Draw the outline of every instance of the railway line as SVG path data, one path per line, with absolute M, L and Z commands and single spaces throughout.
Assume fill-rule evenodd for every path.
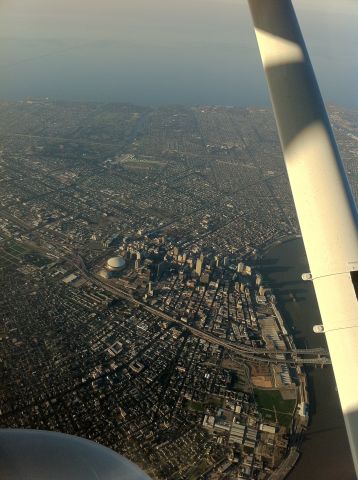
M 218 337 L 208 332 L 206 332 L 186 323 L 179 319 L 149 305 L 134 297 L 130 294 L 119 288 L 111 284 L 104 279 L 100 279 L 89 272 L 82 258 L 77 254 L 76 266 L 80 268 L 84 276 L 90 281 L 98 286 L 107 290 L 119 298 L 128 301 L 134 305 L 139 306 L 148 312 L 168 322 L 177 324 L 189 331 L 195 336 L 204 340 L 212 344 L 219 345 L 234 353 L 244 360 L 256 363 L 274 364 L 303 365 L 310 365 L 322 367 L 331 363 L 328 352 L 324 348 L 302 349 L 298 349 L 281 351 L 264 349 L 241 344 L 237 344 Z

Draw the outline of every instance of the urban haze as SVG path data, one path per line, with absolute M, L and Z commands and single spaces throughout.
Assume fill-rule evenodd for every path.
M 64 432 L 92 440 L 125 455 L 156 480 L 284 480 L 354 478 L 353 467 L 325 338 L 312 332 L 312 326 L 321 322 L 311 282 L 302 282 L 301 274 L 309 271 L 247 4 L 245 0 L 152 0 L 85 0 L 0 0 L 0 428 L 21 428 Z M 354 1 L 293 1 L 295 5 L 328 111 L 356 201 L 358 197 L 358 157 L 357 34 L 358 7 Z
M 1 102 L 0 109 L 1 156 L 0 239 L 1 322 L 0 340 L 1 358 L 0 426 L 61 431 L 91 439 L 120 452 L 146 470 L 153 479 L 284 479 L 300 458 L 310 420 L 314 427 L 320 389 L 312 396 L 312 382 L 322 378 L 337 407 L 325 422 L 328 436 L 331 424 L 340 429 L 340 446 L 347 443 L 333 380 L 324 373 L 332 370 L 326 344 L 307 344 L 298 333 L 310 319 L 302 308 L 310 292 L 301 287 L 299 274 L 286 283 L 288 268 L 269 253 L 273 245 L 298 241 L 300 234 L 271 111 L 261 108 L 234 108 L 207 106 L 150 108 L 116 103 L 55 102 L 44 99 Z M 334 107 L 329 110 L 356 199 L 358 191 L 357 148 L 358 112 Z M 330 467 L 324 435 L 314 451 L 315 458 Z M 296 330 L 281 309 L 280 299 L 285 297 L 288 308 L 296 308 Z M 298 467 L 311 473 L 303 454 Z M 303 262 L 294 247 L 288 257 Z M 350 469 L 348 446 L 345 453 L 344 467 Z M 269 276 L 276 274 L 277 294 Z M 331 467 L 325 478 L 337 478 Z
M 249 106 L 268 106 L 269 102 L 252 24 L 246 0 L 183 0 L 179 2 L 172 0 L 105 0 L 100 2 L 89 0 L 85 2 L 65 0 L 1 0 L 0 8 L 0 99 L 21 99 L 29 96 L 64 100 L 115 101 L 149 105 L 182 104 L 190 105 L 207 104 Z M 324 97 L 327 102 L 347 107 L 358 107 L 356 88 L 358 73 L 358 36 L 357 32 L 358 10 L 356 1 L 298 0 L 294 2 Z

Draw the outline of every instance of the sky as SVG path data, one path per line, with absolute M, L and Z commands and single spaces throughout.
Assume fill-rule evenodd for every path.
M 13 99 L 36 96 L 72 100 L 116 101 L 153 105 L 174 103 L 191 104 L 268 105 L 268 96 L 248 7 L 246 0 L 86 0 L 0 0 L 0 99 Z M 358 81 L 358 0 L 293 0 L 325 101 L 339 105 L 358 107 L 356 88 Z

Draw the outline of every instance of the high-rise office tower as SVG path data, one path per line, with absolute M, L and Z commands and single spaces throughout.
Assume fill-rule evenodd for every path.
M 200 277 L 202 270 L 202 266 L 203 262 L 200 257 L 196 263 L 196 274 Z

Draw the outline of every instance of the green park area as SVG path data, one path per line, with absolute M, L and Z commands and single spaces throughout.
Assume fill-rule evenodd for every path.
M 17 265 L 22 257 L 28 252 L 27 248 L 20 244 L 14 241 L 3 244 L 0 250 L 0 270 L 1 270 L 10 266 L 13 264 Z
M 195 401 L 192 400 L 188 402 L 187 408 L 190 410 L 197 412 L 204 412 L 206 407 L 204 403 L 203 402 Z
M 290 425 L 296 404 L 296 400 L 286 400 L 282 398 L 281 393 L 277 390 L 262 390 L 256 389 L 254 392 L 255 399 L 258 409 L 262 414 L 264 419 L 268 421 L 277 421 L 281 425 L 287 427 Z
M 27 263 L 30 263 L 38 267 L 48 264 L 48 259 L 42 255 L 37 252 L 35 252 L 29 247 L 25 245 L 15 241 L 10 240 L 10 241 L 5 242 L 0 245 L 0 271 L 8 268 L 12 266 L 12 265 L 16 267 L 24 261 Z

